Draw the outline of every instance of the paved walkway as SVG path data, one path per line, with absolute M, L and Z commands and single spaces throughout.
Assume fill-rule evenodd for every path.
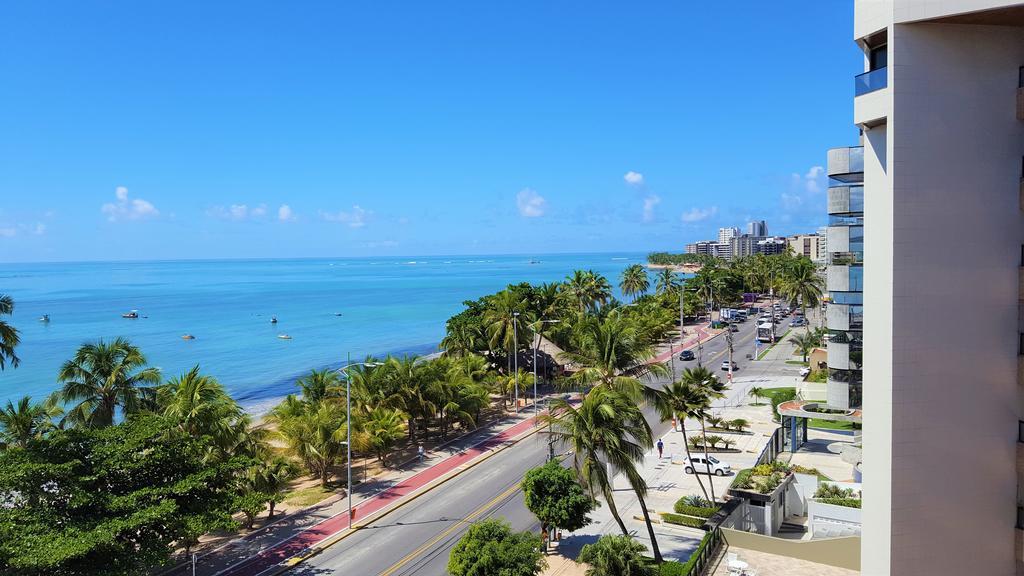
M 759 576 L 856 576 L 860 574 L 858 571 L 812 562 L 791 557 L 778 555 L 735 547 L 729 547 L 728 552 L 737 554 L 738 559 L 745 562 L 749 565 L 748 574 Z M 713 576 L 730 576 L 727 562 L 723 558 L 713 573 Z
M 276 522 L 212 550 L 197 559 L 196 576 L 229 576 L 254 575 L 348 529 L 348 503 L 345 497 L 332 497 L 318 504 L 282 518 Z M 506 418 L 500 425 L 455 440 L 449 444 L 429 452 L 423 462 L 413 461 L 354 487 L 353 506 L 356 512 L 355 524 L 373 514 L 390 507 L 435 481 L 468 465 L 489 452 L 513 441 L 534 429 L 533 410 Z M 159 573 L 163 576 L 192 576 L 191 563 L 184 563 Z

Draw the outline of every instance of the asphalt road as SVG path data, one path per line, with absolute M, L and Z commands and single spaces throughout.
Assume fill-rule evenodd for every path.
M 518 485 L 526 471 L 544 463 L 548 452 L 547 439 L 543 434 L 535 434 L 508 448 L 395 511 L 372 523 L 293 569 L 290 574 L 305 576 L 332 574 L 360 576 L 368 575 L 391 576 L 411 575 L 444 576 L 450 551 L 472 522 L 498 516 L 510 522 L 514 530 L 539 531 L 539 525 L 526 508 Z M 733 334 L 734 359 L 741 374 L 748 361 L 745 356 L 753 351 L 754 320 L 740 324 L 740 331 Z M 703 364 L 717 371 L 726 356 L 727 339 L 724 334 L 702 345 Z M 665 432 L 669 424 L 651 421 L 657 436 Z M 676 371 L 696 365 L 696 361 L 682 362 L 675 360 Z M 647 384 L 657 387 L 670 380 L 670 376 Z M 648 410 L 648 421 L 655 420 Z M 780 324 L 780 334 L 786 329 Z

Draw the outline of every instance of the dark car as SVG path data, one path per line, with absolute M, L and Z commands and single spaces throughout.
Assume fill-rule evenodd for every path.
M 695 355 L 692 351 L 688 350 L 683 350 L 678 357 L 680 361 L 690 361 L 695 360 Z

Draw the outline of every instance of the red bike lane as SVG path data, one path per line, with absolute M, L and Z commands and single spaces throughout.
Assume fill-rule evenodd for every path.
M 354 505 L 357 515 L 356 520 L 379 511 L 444 475 L 529 430 L 534 424 L 534 419 L 530 418 L 486 439 L 460 453 L 450 457 Z M 324 520 L 238 564 L 221 572 L 218 576 L 256 575 L 298 554 L 347 528 L 348 524 L 347 514 L 343 513 Z

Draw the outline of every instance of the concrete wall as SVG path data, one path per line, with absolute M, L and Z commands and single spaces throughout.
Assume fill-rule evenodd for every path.
M 861 509 L 841 506 L 820 502 L 813 499 L 809 501 L 808 510 L 809 524 L 813 539 L 848 536 L 860 536 L 862 527 L 861 521 L 862 517 Z
M 1017 273 L 1024 235 L 1017 194 L 1024 143 L 1024 124 L 1015 119 L 1017 68 L 1024 63 L 1024 31 L 1014 28 L 921 23 L 892 26 L 889 31 L 889 92 L 893 103 L 886 128 L 872 128 L 865 136 L 874 153 L 865 155 L 865 279 L 864 574 L 916 575 L 968 573 L 998 576 L 1014 574 L 1017 323 Z M 941 311 L 970 311 L 956 320 Z M 984 529 L 967 530 L 960 518 Z
M 861 564 L 860 559 L 861 539 L 857 537 L 850 537 L 805 541 L 777 538 L 744 532 L 729 528 L 722 528 L 722 534 L 728 546 L 796 558 L 812 562 L 834 566 L 851 570 L 860 570 Z

